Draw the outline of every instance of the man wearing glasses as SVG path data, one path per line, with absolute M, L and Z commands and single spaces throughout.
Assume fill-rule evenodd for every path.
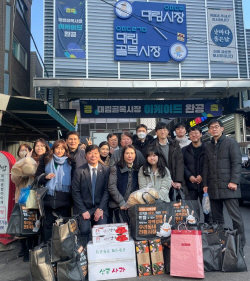
M 212 119 L 208 124 L 208 131 L 212 137 L 211 143 L 206 146 L 206 148 L 203 171 L 203 191 L 208 192 L 210 199 L 212 216 L 213 220 L 217 222 L 220 228 L 224 229 L 223 202 L 226 207 L 229 214 L 233 222 L 233 228 L 236 229 L 241 236 L 241 247 L 243 248 L 246 242 L 245 237 L 243 220 L 240 212 L 238 200 L 241 196 L 241 192 L 239 187 L 241 175 L 241 154 L 239 146 L 235 139 L 226 137 L 223 133 L 224 129 L 222 122 L 220 120 Z

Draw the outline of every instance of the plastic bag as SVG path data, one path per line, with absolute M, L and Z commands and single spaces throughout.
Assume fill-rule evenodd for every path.
M 25 204 L 26 204 L 26 202 L 29 196 L 30 192 L 30 186 L 24 188 L 22 188 L 20 194 L 18 203 Z
M 147 204 L 145 203 L 151 204 L 155 203 L 155 199 L 159 199 L 159 195 L 157 190 L 153 188 L 147 187 L 142 189 L 141 189 L 131 193 L 125 205 L 126 208 L 129 208 L 137 204 Z
M 208 193 L 204 193 L 203 196 L 202 203 L 203 211 L 205 214 L 209 214 L 209 213 L 211 210 L 210 206 L 210 202 Z

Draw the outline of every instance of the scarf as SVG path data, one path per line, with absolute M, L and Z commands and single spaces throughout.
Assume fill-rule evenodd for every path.
M 45 170 L 46 175 L 50 173 L 56 174 L 55 175 L 55 177 L 49 180 L 47 183 L 46 187 L 49 188 L 47 193 L 52 196 L 54 196 L 55 189 L 56 191 L 69 192 L 71 183 L 71 171 L 72 167 L 69 165 L 67 161 L 68 157 L 64 156 L 63 157 L 59 157 L 54 154 L 53 153 L 53 157 L 51 161 L 46 165 Z M 56 170 L 55 164 L 57 164 L 57 168 Z

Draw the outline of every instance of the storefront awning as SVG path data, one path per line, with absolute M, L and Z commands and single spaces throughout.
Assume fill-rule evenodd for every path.
M 163 99 L 180 98 L 184 99 L 193 98 L 223 98 L 231 96 L 241 91 L 250 90 L 250 79 L 238 79 L 234 78 L 230 79 L 160 79 L 103 79 L 67 78 L 34 78 L 34 87 L 54 88 L 67 93 L 68 100 L 81 99 L 152 99 L 165 98 Z
M 75 129 L 73 125 L 50 104 L 47 101 L 22 97 L 13 97 L 2 94 L 0 94 L 0 140 L 9 141 L 34 140 L 40 137 L 42 137 L 48 140 L 52 140 L 57 139 L 58 131 L 64 132 Z

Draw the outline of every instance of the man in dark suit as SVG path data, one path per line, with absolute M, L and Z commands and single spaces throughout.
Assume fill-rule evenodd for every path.
M 99 149 L 97 145 L 90 145 L 86 147 L 85 154 L 87 163 L 76 169 L 73 177 L 72 184 L 72 195 L 74 203 L 74 213 L 79 215 L 79 225 L 80 233 L 82 237 L 88 237 L 91 232 L 91 226 L 95 224 L 106 224 L 108 216 L 108 205 L 109 195 L 108 190 L 109 168 L 105 166 L 98 162 L 100 156 Z

